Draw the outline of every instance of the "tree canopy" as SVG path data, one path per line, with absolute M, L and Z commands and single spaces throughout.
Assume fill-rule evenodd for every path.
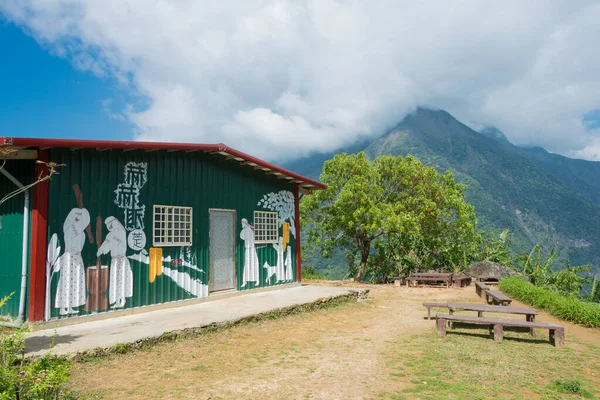
M 356 280 L 363 280 L 368 269 L 375 272 L 385 266 L 398 269 L 402 262 L 412 257 L 420 267 L 430 267 L 452 269 L 470 259 L 479 250 L 480 236 L 475 232 L 476 223 L 475 210 L 473 206 L 465 202 L 464 193 L 466 186 L 456 183 L 451 172 L 441 174 L 431 167 L 427 167 L 414 157 L 380 156 L 371 163 L 363 152 L 353 155 L 339 154 L 324 164 L 321 181 L 329 187 L 303 199 L 301 206 L 303 223 L 308 231 L 308 241 L 326 257 L 336 248 L 344 248 L 351 254 L 358 254 L 359 262 L 356 274 Z M 373 255 L 378 265 L 369 267 L 369 259 Z

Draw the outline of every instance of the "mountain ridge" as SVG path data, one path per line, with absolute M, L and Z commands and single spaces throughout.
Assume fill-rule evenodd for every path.
M 410 154 L 418 158 L 425 164 L 434 167 L 440 171 L 451 170 L 457 181 L 467 184 L 466 199 L 476 207 L 480 228 L 486 231 L 500 231 L 508 227 L 513 234 L 515 252 L 526 252 L 537 242 L 547 251 L 554 246 L 562 259 L 568 258 L 575 264 L 591 263 L 597 270 L 600 259 L 600 247 L 596 241 L 600 234 L 600 224 L 594 222 L 600 219 L 600 163 L 573 159 L 536 149 L 521 148 L 512 144 L 501 131 L 493 127 L 484 128 L 483 132 L 478 132 L 457 120 L 446 111 L 419 108 L 416 112 L 407 116 L 395 126 L 360 149 L 365 143 L 347 147 L 349 154 L 363 150 L 372 159 L 383 154 L 406 156 Z M 297 161 L 287 167 L 317 179 L 324 161 L 329 158 L 321 155 L 320 159 L 308 157 Z M 326 154 L 331 157 L 337 152 Z

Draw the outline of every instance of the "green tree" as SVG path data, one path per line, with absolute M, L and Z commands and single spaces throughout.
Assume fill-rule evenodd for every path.
M 360 262 L 356 275 L 356 280 L 364 280 L 370 255 L 374 246 L 378 243 L 377 253 L 383 252 L 384 259 L 407 257 L 411 251 L 428 264 L 446 267 L 463 264 L 465 254 L 471 256 L 477 252 L 481 238 L 475 231 L 476 220 L 474 207 L 464 201 L 465 186 L 456 183 L 451 173 L 440 174 L 433 168 L 424 166 L 420 161 L 411 156 L 403 157 L 380 156 L 371 163 L 363 152 L 354 155 L 340 154 L 324 164 L 321 181 L 329 187 L 303 199 L 301 206 L 303 221 L 308 231 L 309 244 L 316 246 L 325 257 L 338 247 L 347 248 L 352 255 L 358 253 Z M 394 254 L 386 249 L 400 249 L 402 254 Z M 390 240 L 394 245 L 383 245 Z
M 588 297 L 589 301 L 594 302 L 600 302 L 600 285 L 598 281 L 597 276 L 594 276 L 592 280 L 589 296 Z
M 596 278 L 592 280 L 579 274 L 590 272 L 593 268 L 589 265 L 571 266 L 569 259 L 565 260 L 565 269 L 555 270 L 551 269 L 552 265 L 557 256 L 553 247 L 544 262 L 540 246 L 536 244 L 531 251 L 529 255 L 522 255 L 522 269 L 533 285 L 550 289 L 564 295 L 574 295 L 581 296 L 581 292 L 584 284 L 591 283 L 591 291 L 587 297 L 591 302 L 600 297 L 600 292 Z
M 585 283 L 589 283 L 588 278 L 580 276 L 579 274 L 592 271 L 591 265 L 571 266 L 570 261 L 566 259 L 566 268 L 554 272 L 548 276 L 547 283 L 549 287 L 565 295 L 579 295 Z
M 513 255 L 511 248 L 511 239 L 509 235 L 509 229 L 505 228 L 500 234 L 497 240 L 493 240 L 490 235 L 486 235 L 482 248 L 482 253 L 481 257 L 482 261 L 489 261 L 498 263 L 506 266 L 513 267 L 512 259 Z
M 523 273 L 526 274 L 532 284 L 543 287 L 548 285 L 548 278 L 551 271 L 551 266 L 557 255 L 553 247 L 545 261 L 542 261 L 541 248 L 537 243 L 528 255 L 523 254 L 521 258 Z

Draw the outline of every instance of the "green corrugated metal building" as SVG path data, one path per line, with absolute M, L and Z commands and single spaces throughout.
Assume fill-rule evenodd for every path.
M 0 206 L 0 296 L 15 293 L 0 313 L 16 319 L 21 305 L 24 320 L 35 321 L 68 318 L 205 297 L 218 293 L 257 289 L 296 283 L 300 280 L 299 219 L 298 201 L 301 194 L 325 187 L 321 184 L 221 144 L 214 145 L 15 138 L 1 138 L 2 149 L 13 149 L 0 177 L 1 196 L 17 188 L 18 182 L 26 185 L 47 174 L 47 162 L 56 163 L 59 173 L 27 190 L 28 201 L 23 191 Z M 22 283 L 26 284 L 24 303 L 20 304 Z M 21 250 L 24 236 L 27 240 L 26 253 Z

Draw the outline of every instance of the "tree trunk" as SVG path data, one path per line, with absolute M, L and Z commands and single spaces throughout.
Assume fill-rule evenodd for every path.
M 361 256 L 361 262 L 359 270 L 356 276 L 355 280 L 361 282 L 364 281 L 367 262 L 370 250 L 370 242 L 368 243 L 363 242 L 359 241 Z

